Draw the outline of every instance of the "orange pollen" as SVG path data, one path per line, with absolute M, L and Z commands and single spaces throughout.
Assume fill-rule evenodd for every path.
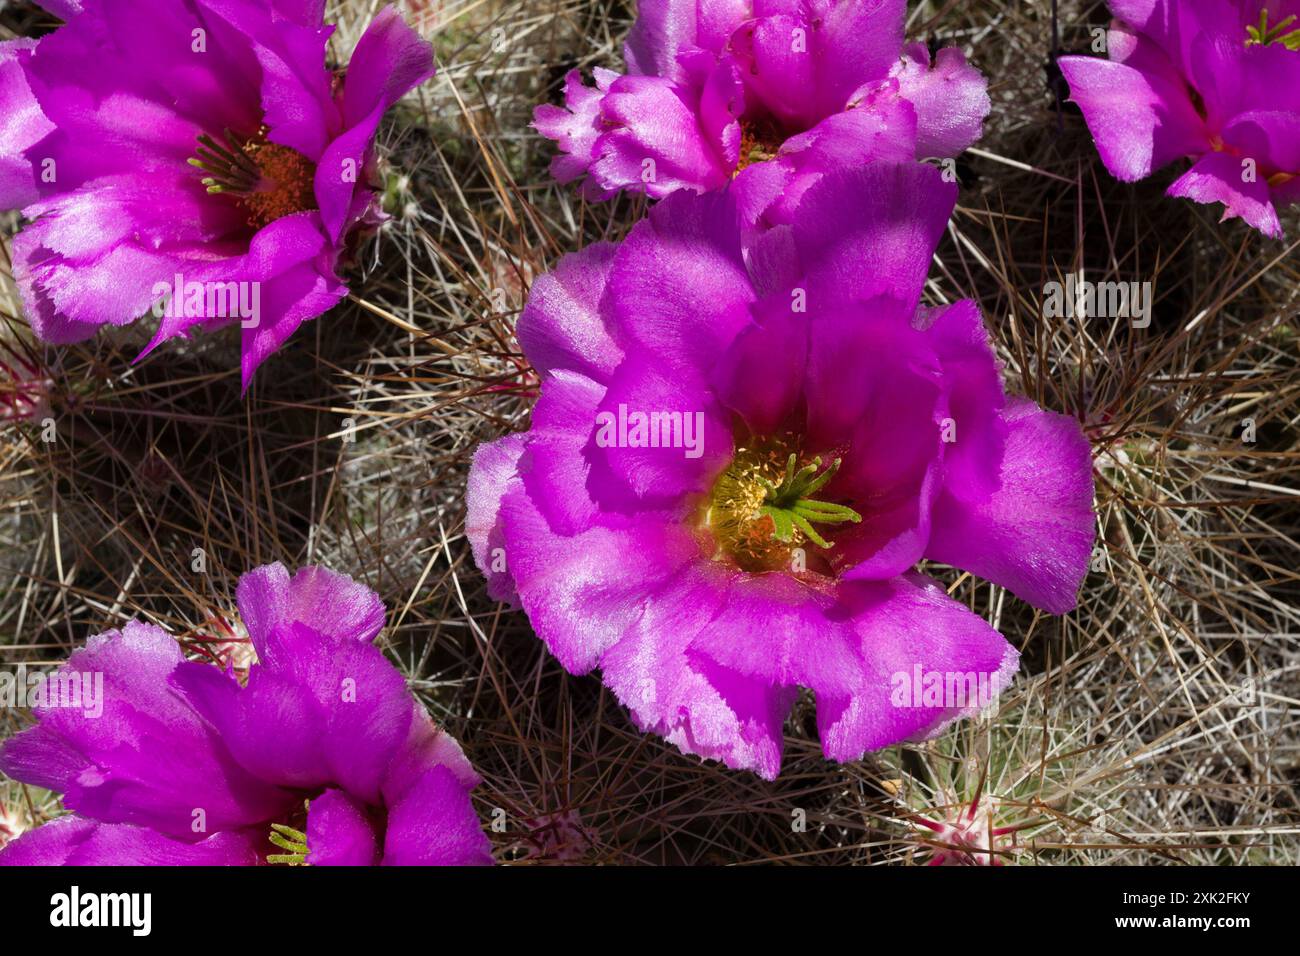
M 314 186 L 315 167 L 307 157 L 288 147 L 277 144 L 265 143 L 245 150 L 257 165 L 261 173 L 261 180 L 256 189 L 239 197 L 239 201 L 250 212 L 250 223 L 260 227 L 280 218 L 299 212 L 317 208 Z

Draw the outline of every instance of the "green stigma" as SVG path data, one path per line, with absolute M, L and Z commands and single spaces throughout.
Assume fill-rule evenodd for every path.
M 186 161 L 209 175 L 200 180 L 209 193 L 251 193 L 257 188 L 261 175 L 259 168 L 246 154 L 237 137 L 228 128 L 220 139 L 204 134 L 199 136 L 195 155 Z
M 818 500 L 814 497 L 837 473 L 840 463 L 837 459 L 823 472 L 821 459 L 803 454 L 801 436 L 789 432 L 765 437 L 737 436 L 734 458 L 724 472 L 717 478 L 701 514 L 702 524 L 709 530 L 716 546 L 715 559 L 728 561 L 751 573 L 804 569 L 804 542 L 810 542 L 822 550 L 833 547 L 813 525 L 862 521 L 861 516 L 849 507 Z
M 269 839 L 272 844 L 288 852 L 281 854 L 271 854 L 266 857 L 268 864 L 280 864 L 292 866 L 305 866 L 308 852 L 307 838 L 305 833 L 283 824 L 272 824 Z
M 741 121 L 741 141 L 738 164 L 733 173 L 733 177 L 751 165 L 773 159 L 778 153 L 784 137 L 773 122 Z
M 823 549 L 831 548 L 834 544 L 826 540 L 813 527 L 813 523 L 834 524 L 861 522 L 861 515 L 846 506 L 817 500 L 810 497 L 827 484 L 839 469 L 840 459 L 835 459 L 827 469 L 818 474 L 822 464 L 820 457 L 815 458 L 808 464 L 796 471 L 797 455 L 791 452 L 787 460 L 784 477 L 779 485 L 760 475 L 757 480 L 767 493 L 758 513 L 770 517 L 774 526 L 774 538 L 784 543 L 790 543 L 794 536 L 794 529 L 799 529 L 807 539 Z
M 1245 42 L 1247 46 L 1258 44 L 1264 46 L 1277 42 L 1290 51 L 1300 51 L 1300 27 L 1288 30 L 1297 19 L 1295 14 L 1288 16 L 1273 26 L 1268 25 L 1268 9 L 1262 7 L 1258 24 L 1248 26 L 1247 31 L 1249 39 Z

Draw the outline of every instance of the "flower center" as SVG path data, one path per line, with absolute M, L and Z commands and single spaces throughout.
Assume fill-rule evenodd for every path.
M 794 551 L 808 541 L 825 550 L 834 546 L 814 528 L 815 524 L 859 523 L 862 517 L 849 507 L 813 498 L 837 473 L 841 460 L 835 459 L 823 470 L 821 457 L 803 460 L 795 436 L 788 435 L 759 440 L 738 448 L 733 461 L 716 482 L 711 493 L 705 519 L 719 542 L 719 554 L 729 557 L 744 570 L 758 572 L 788 567 Z
M 272 824 L 269 839 L 272 844 L 286 851 L 285 853 L 268 855 L 266 859 L 269 864 L 279 864 L 293 866 L 305 866 L 308 850 L 306 833 L 283 824 Z
M 742 137 L 738 164 L 732 176 L 737 175 L 752 164 L 770 160 L 776 156 L 785 137 L 773 122 L 766 120 L 741 120 Z
M 275 220 L 298 212 L 317 208 L 314 189 L 315 166 L 307 157 L 288 147 L 268 142 L 264 126 L 252 139 L 242 142 L 227 129 L 221 137 L 200 135 L 195 155 L 187 161 L 208 174 L 201 180 L 209 193 L 231 195 L 249 215 L 248 223 L 251 227 L 260 228 Z
M 1277 42 L 1289 50 L 1300 51 L 1300 27 L 1290 29 L 1297 19 L 1296 15 L 1290 15 L 1271 27 L 1268 22 L 1269 14 L 1267 8 L 1261 8 L 1258 25 L 1247 26 L 1248 38 L 1245 45 L 1268 45 Z

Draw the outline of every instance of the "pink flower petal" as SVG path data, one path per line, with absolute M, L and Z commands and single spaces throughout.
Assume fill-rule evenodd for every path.
M 1010 399 L 1000 415 L 1006 431 L 996 490 L 947 486 L 935 504 L 927 557 L 966 570 L 1004 586 L 1023 599 L 1058 615 L 1074 607 L 1077 591 L 1088 570 L 1094 536 L 1093 495 L 1090 447 L 1075 419 L 1041 409 L 1028 399 Z
M 952 46 L 940 49 L 931 65 L 928 47 L 916 42 L 905 47 L 901 61 L 892 74 L 899 82 L 901 95 L 912 103 L 917 113 L 917 157 L 955 157 L 980 138 L 983 122 L 992 105 L 987 93 L 987 79 L 967 62 L 962 51 Z
M 1169 187 L 1167 194 L 1192 199 L 1201 203 L 1222 203 L 1224 207 L 1221 221 L 1238 217 L 1267 236 L 1279 238 L 1283 231 L 1267 180 L 1260 176 L 1257 169 L 1250 174 L 1244 159 L 1224 153 L 1209 153 L 1200 158 L 1192 167 Z

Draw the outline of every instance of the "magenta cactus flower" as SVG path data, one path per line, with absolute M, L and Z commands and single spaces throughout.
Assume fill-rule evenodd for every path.
M 102 690 L 96 712 L 44 703 L 35 707 L 37 725 L 8 740 L 0 751 L 0 770 L 17 780 L 59 792 L 70 814 L 29 831 L 0 850 L 2 865 L 253 865 L 267 862 L 294 865 L 462 865 L 490 863 L 489 847 L 468 796 L 478 779 L 455 740 L 434 726 L 397 671 L 372 643 L 384 624 L 384 608 L 377 595 L 343 575 L 312 566 L 300 569 L 292 578 L 278 562 L 243 575 L 237 593 L 239 609 L 258 659 L 241 682 L 233 670 L 184 659 L 180 644 L 158 627 L 134 622 L 90 639 L 58 672 L 69 686 L 85 686 L 91 677 Z
M 677 194 L 659 203 L 620 245 L 598 244 L 562 260 L 554 274 L 537 279 L 518 325 L 519 343 L 543 381 L 530 429 L 479 448 L 469 477 L 467 535 L 493 596 L 522 606 L 539 636 L 568 671 L 581 675 L 595 668 L 641 728 L 661 735 L 685 751 L 775 778 L 781 765 L 783 722 L 800 687 L 812 689 L 826 757 L 843 762 L 900 741 L 922 739 L 991 702 L 1017 671 L 1018 650 L 914 566 L 924 557 L 968 570 L 1055 614 L 1073 607 L 1094 540 L 1090 448 L 1076 420 L 1003 393 L 997 364 L 975 303 L 919 305 L 929 263 L 955 203 L 956 189 L 933 167 L 908 161 L 826 174 L 806 192 L 794 221 L 751 236 L 734 193 Z
M 822 172 L 867 161 L 956 156 L 979 137 L 983 118 L 991 108 L 984 78 L 955 47 L 940 50 L 933 64 L 925 44 L 903 44 L 904 0 L 641 0 L 638 19 L 625 44 L 626 76 L 597 68 L 594 87 L 585 86 L 576 70 L 566 78 L 566 109 L 546 104 L 536 109 L 534 127 L 561 147 L 551 170 L 561 183 L 586 175 L 583 192 L 590 199 L 606 199 L 621 190 L 643 191 L 657 199 L 683 188 L 699 192 L 719 189 L 738 176 L 754 216 L 776 203 L 787 209 Z M 768 214 L 779 222 L 781 207 Z
M 319 0 L 180 0 L 166 2 L 85 0 L 45 5 L 69 21 L 43 39 L 0 42 L 0 209 L 20 209 L 29 221 L 13 241 L 14 272 L 30 322 L 39 337 L 54 344 L 83 340 L 104 326 L 130 324 L 151 311 L 162 320 L 147 352 L 169 337 L 240 322 L 244 387 L 257 367 L 303 323 L 333 307 L 348 291 L 338 271 L 361 229 L 382 220 L 375 192 L 372 143 L 383 112 L 433 73 L 433 50 L 390 8 L 381 9 L 359 42 L 342 79 L 324 64 L 329 28 Z
M 1108 59 L 1069 55 L 1058 60 L 1074 101 L 1080 106 L 1107 170 L 1123 181 L 1135 181 L 1176 160 L 1189 157 L 1193 164 L 1172 183 L 1166 194 L 1205 203 L 1223 203 L 1223 219 L 1239 217 L 1267 236 L 1280 237 L 1283 232 L 1277 211 L 1300 200 L 1300 3 L 1295 0 L 1108 0 L 1115 18 L 1107 35 Z

